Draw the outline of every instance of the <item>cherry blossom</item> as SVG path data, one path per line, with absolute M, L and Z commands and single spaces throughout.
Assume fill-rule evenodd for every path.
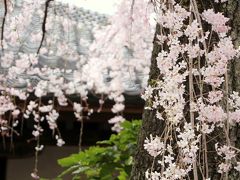
M 150 134 L 150 139 L 147 138 L 144 142 L 144 149 L 148 151 L 148 152 L 151 156 L 155 157 L 162 153 L 164 149 L 164 147 L 165 147 L 163 142 L 161 142 L 161 140 L 158 136 L 154 137 L 151 135 Z
M 146 138 L 144 147 L 149 154 L 151 148 L 160 146 L 169 147 L 160 153 L 151 153 L 154 157 L 159 156 L 159 166 L 155 169 L 162 169 L 158 172 L 152 168 L 146 172 L 146 179 L 184 179 L 191 171 L 194 175 L 195 180 L 197 177 L 198 168 L 196 165 L 196 160 L 201 153 L 206 151 L 208 145 L 206 141 L 206 134 L 211 137 L 212 133 L 220 129 L 225 136 L 226 140 L 222 146 L 216 148 L 217 153 L 220 157 L 221 161 L 218 168 L 218 173 L 226 173 L 234 167 L 238 168 L 238 164 L 229 162 L 237 155 L 236 149 L 231 148 L 228 134 L 231 128 L 237 123 L 239 123 L 240 109 L 240 100 L 238 92 L 231 92 L 228 87 L 227 76 L 229 64 L 234 57 L 238 56 L 239 51 L 234 46 L 231 37 L 227 35 L 230 28 L 227 23 L 230 20 L 220 12 L 216 12 L 212 9 L 206 9 L 201 12 L 197 9 L 195 0 L 190 2 L 190 9 L 185 8 L 175 1 L 171 1 L 170 5 L 162 1 L 156 3 L 156 13 L 157 21 L 160 26 L 160 31 L 157 35 L 158 43 L 161 48 L 156 59 L 160 74 L 158 78 L 151 81 L 142 96 L 147 105 L 146 109 L 156 112 L 156 118 L 165 122 L 165 127 L 162 137 L 163 141 L 153 139 L 150 133 L 151 140 Z M 210 25 L 208 31 L 202 27 L 207 23 Z M 217 40 L 211 44 L 213 35 Z M 207 172 L 202 178 L 207 180 Z M 223 3 L 227 1 L 214 1 L 217 3 Z M 154 143 L 148 146 L 152 140 Z M 204 144 L 201 148 L 200 142 Z M 204 170 L 207 166 L 203 164 Z M 209 90 L 204 89 L 209 86 Z M 172 132 L 176 134 L 174 138 Z M 179 168 L 179 164 L 184 165 Z M 175 149 L 175 151 L 168 150 Z

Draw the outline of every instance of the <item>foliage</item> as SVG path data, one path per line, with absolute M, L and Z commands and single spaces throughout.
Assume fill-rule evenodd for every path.
M 132 157 L 136 149 L 137 139 L 137 135 L 139 131 L 141 124 L 141 120 L 134 120 L 131 122 L 125 121 L 120 125 L 124 128 L 119 134 L 112 134 L 109 140 L 97 142 L 98 145 L 92 147 L 77 154 L 73 154 L 69 156 L 62 159 L 58 160 L 59 165 L 66 169 L 57 177 L 60 179 L 64 176 L 68 174 L 72 175 L 73 179 L 78 179 L 82 176 L 86 176 L 90 180 L 99 179 L 103 180 L 114 179 L 123 180 L 128 179 L 131 171 L 133 157 Z

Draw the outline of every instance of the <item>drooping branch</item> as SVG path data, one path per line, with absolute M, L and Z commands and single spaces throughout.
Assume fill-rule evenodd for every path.
M 4 31 L 5 24 L 7 13 L 7 0 L 4 0 L 4 6 L 5 8 L 4 15 L 2 23 L 1 37 L 1 44 L 3 50 L 3 45 Z
M 54 1 L 52 0 L 47 0 L 45 4 L 45 8 L 43 21 L 42 26 L 42 37 L 39 48 L 38 49 L 37 54 L 39 54 L 41 48 L 45 37 L 46 31 L 46 24 L 48 12 L 48 8 L 51 1 Z
M 131 16 L 133 13 L 134 6 L 135 4 L 135 0 L 132 0 L 131 7 Z

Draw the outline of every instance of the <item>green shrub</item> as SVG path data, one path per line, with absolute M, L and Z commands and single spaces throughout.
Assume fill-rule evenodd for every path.
M 73 154 L 65 158 L 58 160 L 58 164 L 66 169 L 66 170 L 59 175 L 56 179 L 64 179 L 63 177 L 70 174 L 73 180 L 78 180 L 82 177 L 86 177 L 86 179 L 93 180 L 125 180 L 129 178 L 132 166 L 133 160 L 133 156 L 136 149 L 137 141 L 137 136 L 141 126 L 141 120 L 135 120 L 131 122 L 127 120 L 120 125 L 124 128 L 119 134 L 112 134 L 109 140 L 97 142 L 97 146 L 93 146 L 88 149 L 81 152 L 77 154 Z

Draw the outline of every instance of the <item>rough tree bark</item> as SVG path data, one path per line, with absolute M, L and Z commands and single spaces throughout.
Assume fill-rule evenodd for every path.
M 151 134 L 160 136 L 164 128 L 164 122 L 156 119 L 156 112 L 148 110 L 144 110 L 143 117 L 143 124 L 138 139 L 138 146 L 134 160 L 134 164 L 131 176 L 131 180 L 145 180 L 145 174 L 146 170 L 150 168 L 152 165 L 153 160 L 147 152 L 143 149 L 144 140 Z M 233 39 L 235 47 L 240 47 L 240 0 L 228 0 L 228 3 L 222 6 L 220 4 L 217 8 L 225 13 L 230 19 L 231 27 L 232 27 L 231 31 L 231 35 Z M 230 81 L 230 90 L 232 90 L 240 92 L 240 59 L 235 59 L 230 66 L 229 72 L 230 76 L 229 75 Z M 156 41 L 156 34 L 160 33 L 159 32 L 160 28 L 157 24 L 156 28 L 156 32 L 155 37 L 153 41 L 154 47 L 152 53 L 149 82 L 150 84 L 152 80 L 157 79 L 160 73 L 158 69 L 156 60 L 157 56 L 160 51 L 160 47 Z M 240 128 L 236 127 L 231 132 L 231 142 L 234 143 L 240 147 Z M 209 7 L 209 2 L 205 1 L 197 0 L 200 5 L 200 10 L 204 7 Z M 211 180 L 213 179 L 216 180 L 220 178 L 216 173 L 216 169 L 212 169 Z M 235 180 L 239 179 L 239 176 L 230 173 L 228 179 L 232 179 Z M 216 168 L 216 164 L 211 164 L 210 168 Z M 212 153 L 209 158 L 212 159 L 212 162 L 215 162 L 213 158 Z

